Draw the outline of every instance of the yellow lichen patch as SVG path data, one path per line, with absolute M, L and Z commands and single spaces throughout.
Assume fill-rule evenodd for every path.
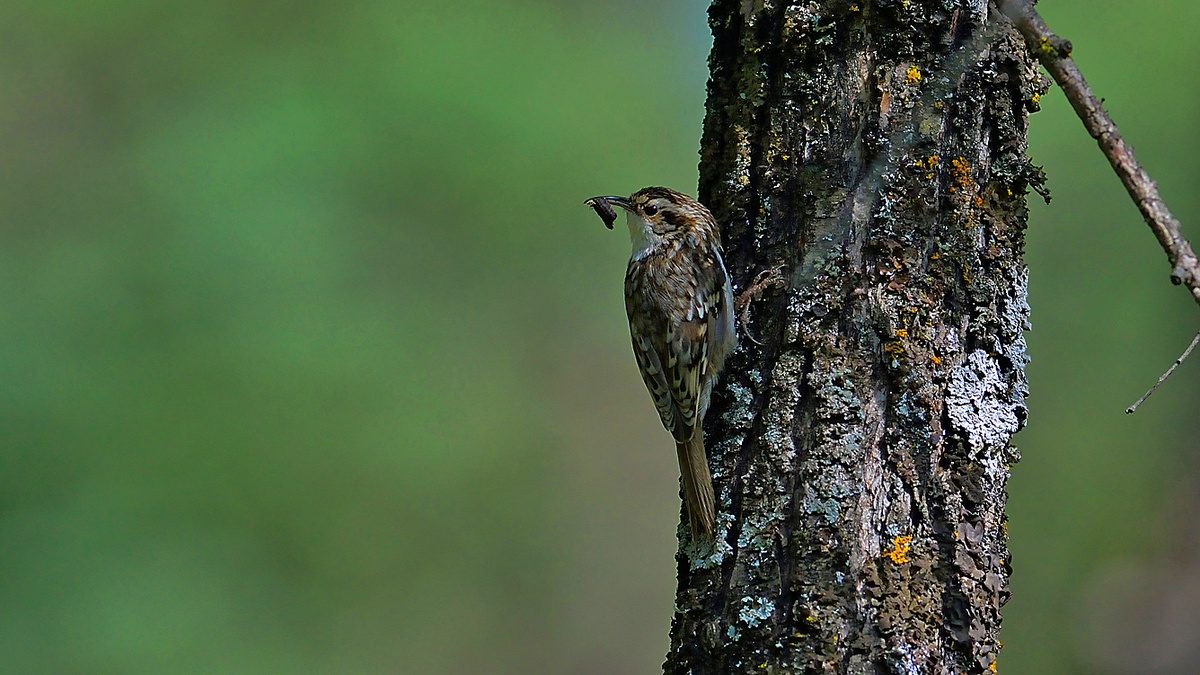
M 940 161 L 939 156 L 933 155 L 926 159 L 918 159 L 914 162 L 914 166 L 919 169 L 929 171 L 926 174 L 926 180 L 932 180 L 935 176 L 934 172 Z
M 906 75 L 906 82 L 909 84 L 916 84 L 920 82 L 922 78 L 922 74 L 919 68 L 915 65 L 911 65 L 907 70 Z
M 909 336 L 907 329 L 900 329 L 896 331 L 896 336 L 899 338 L 908 338 Z
M 994 660 L 990 665 L 988 670 L 992 673 L 997 673 L 997 666 L 998 660 Z
M 971 168 L 969 163 L 965 158 L 959 157 L 952 160 L 952 165 L 955 179 L 959 186 L 965 189 L 974 188 L 975 182 L 971 176 Z
M 898 342 L 891 342 L 884 347 L 884 352 L 896 358 L 905 353 L 904 347 Z
M 960 206 L 966 213 L 962 222 L 964 227 L 969 228 L 975 226 L 975 213 L 970 209 L 982 207 L 983 199 L 978 195 L 979 185 L 971 175 L 972 168 L 969 162 L 963 157 L 956 157 L 951 162 L 951 168 L 953 183 L 949 192 L 961 195 Z M 953 216 L 953 220 L 958 220 L 958 213 Z
M 910 536 L 896 536 L 892 542 L 892 548 L 883 553 L 883 557 L 889 558 L 895 565 L 902 565 L 910 562 L 909 554 L 913 538 Z
M 1041 95 L 1040 93 L 1034 93 L 1032 96 L 1032 101 L 1035 105 L 1040 103 Z

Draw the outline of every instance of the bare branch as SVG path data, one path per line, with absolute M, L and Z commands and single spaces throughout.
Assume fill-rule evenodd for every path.
M 1188 288 L 1196 302 L 1200 305 L 1200 263 L 1183 233 L 1180 223 L 1170 212 L 1159 194 L 1157 185 L 1135 158 L 1132 148 L 1124 141 L 1117 127 L 1087 83 L 1071 56 L 1072 44 L 1054 34 L 1027 0 L 994 0 L 998 9 L 1010 19 L 1025 39 L 1031 51 L 1059 85 L 1090 134 L 1097 142 L 1166 253 L 1172 266 L 1171 280 Z
M 1126 409 L 1126 413 L 1130 414 L 1136 411 L 1140 405 L 1152 395 L 1173 373 L 1191 353 L 1200 341 L 1200 333 L 1198 333 L 1183 353 L 1147 392 L 1132 405 Z

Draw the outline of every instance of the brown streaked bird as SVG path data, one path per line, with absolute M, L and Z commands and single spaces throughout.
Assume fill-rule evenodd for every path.
M 625 210 L 632 243 L 632 252 L 625 279 L 625 299 L 633 346 L 638 366 L 663 424 L 675 439 L 684 495 L 693 538 L 711 542 L 715 531 L 715 498 L 703 440 L 702 424 L 717 376 L 736 344 L 732 285 L 722 259 L 719 226 L 707 208 L 690 197 L 665 187 L 646 187 L 627 198 L 614 196 L 595 197 L 586 201 L 611 229 L 616 216 L 612 204 Z

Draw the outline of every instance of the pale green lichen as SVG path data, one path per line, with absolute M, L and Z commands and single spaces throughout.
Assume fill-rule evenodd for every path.
M 741 607 L 738 614 L 738 620 L 743 624 L 750 628 L 754 628 L 758 626 L 762 623 L 771 619 L 775 609 L 775 604 L 771 599 L 761 597 L 757 598 L 743 598 Z

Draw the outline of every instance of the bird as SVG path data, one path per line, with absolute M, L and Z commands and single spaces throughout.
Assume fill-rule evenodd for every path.
M 717 377 L 737 343 L 732 283 L 723 261 L 719 225 L 709 210 L 695 199 L 672 189 L 658 186 L 640 189 L 629 197 L 601 196 L 586 200 L 610 229 L 617 216 L 612 205 L 625 210 L 632 246 L 624 283 L 625 302 L 634 352 L 639 370 L 664 426 L 675 440 L 683 493 L 693 539 L 713 542 L 716 526 L 715 499 L 702 428 Z

